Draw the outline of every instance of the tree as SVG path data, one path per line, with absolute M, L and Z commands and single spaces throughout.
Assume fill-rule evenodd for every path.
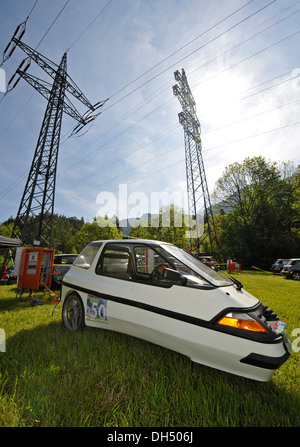
M 54 214 L 53 217 L 53 246 L 57 252 L 64 253 L 78 253 L 75 246 L 77 233 L 80 231 L 84 224 L 83 216 L 81 219 L 75 217 L 71 217 L 67 218 L 66 216 Z
M 146 226 L 135 225 L 131 227 L 130 236 L 148 239 L 153 239 L 162 241 L 172 243 L 182 248 L 187 249 L 189 248 L 189 240 L 186 235 L 188 228 L 185 223 L 185 217 L 184 210 L 172 203 L 170 205 L 162 206 L 158 215 L 152 216 L 152 220 L 148 218 L 148 225 Z
M 79 253 L 85 246 L 89 242 L 93 240 L 110 239 L 114 239 L 122 236 L 115 219 L 107 219 L 100 217 L 94 218 L 92 223 L 88 222 L 84 223 L 83 216 L 80 220 L 76 217 L 68 217 L 61 215 L 53 214 L 53 247 L 57 253 Z M 0 234 L 11 237 L 12 229 L 14 225 L 14 219 L 10 218 L 9 220 L 0 225 L 1 230 Z M 34 233 L 31 226 L 28 233 L 30 240 L 34 241 Z M 38 215 L 35 220 L 38 221 Z
M 112 220 L 100 217 L 96 217 L 98 218 L 94 218 L 92 223 L 88 222 L 85 223 L 77 234 L 74 243 L 77 253 L 80 253 L 86 245 L 88 243 L 92 241 L 97 240 L 116 239 L 121 237 L 119 230 Z
M 221 178 L 217 182 L 214 194 L 216 200 L 223 203 L 230 212 L 224 215 L 220 222 L 220 242 L 229 257 L 235 258 L 245 266 L 254 265 L 268 267 L 275 258 L 295 256 L 299 246 L 299 235 L 295 234 L 294 228 L 297 211 L 295 189 L 299 188 L 296 181 L 297 173 L 290 163 L 279 164 L 267 160 L 261 157 L 246 158 L 243 163 L 235 163 L 227 166 Z

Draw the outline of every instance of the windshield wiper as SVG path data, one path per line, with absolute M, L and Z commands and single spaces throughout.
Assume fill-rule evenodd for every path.
M 237 290 L 241 290 L 243 288 L 243 284 L 235 278 L 229 275 L 229 277 L 232 281 L 237 287 Z

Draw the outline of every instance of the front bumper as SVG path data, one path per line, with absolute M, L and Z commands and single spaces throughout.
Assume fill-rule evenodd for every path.
M 251 314 L 254 317 L 267 329 L 268 333 L 259 333 L 222 327 L 221 330 L 233 336 L 231 340 L 226 343 L 227 357 L 223 359 L 223 367 L 221 369 L 255 380 L 262 381 L 267 381 L 271 379 L 275 371 L 288 360 L 291 352 L 291 345 L 287 333 L 287 327 L 271 309 L 261 303 Z M 240 342 L 235 339 L 240 338 Z
M 290 355 L 289 351 L 284 353 L 281 357 L 271 357 L 264 355 L 252 353 L 240 360 L 241 363 L 247 364 L 253 366 L 270 370 L 275 370 L 279 368 L 282 364 L 286 362 Z

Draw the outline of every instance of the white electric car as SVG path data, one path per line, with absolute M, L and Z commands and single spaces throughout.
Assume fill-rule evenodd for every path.
M 287 360 L 290 354 L 290 344 L 286 331 L 286 326 L 271 309 L 245 290 L 239 281 L 225 277 L 183 250 L 171 244 L 152 240 L 122 240 L 95 241 L 88 244 L 75 261 L 63 279 L 61 299 L 63 305 L 62 316 L 64 325 L 70 330 L 79 330 L 87 326 L 111 330 L 131 335 L 171 349 L 189 357 L 192 361 L 238 375 L 260 381 L 270 380 L 275 370 Z

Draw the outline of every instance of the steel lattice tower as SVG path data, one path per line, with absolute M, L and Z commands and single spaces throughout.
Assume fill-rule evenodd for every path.
M 184 130 L 187 188 L 189 212 L 190 217 L 196 225 L 196 229 L 192 232 L 190 241 L 192 248 L 196 248 L 199 253 L 200 244 L 203 239 L 204 226 L 203 221 L 207 224 L 209 240 L 212 251 L 213 249 L 213 240 L 217 241 L 214 219 L 206 177 L 202 154 L 201 133 L 201 127 L 196 112 L 196 104 L 188 83 L 184 68 L 181 73 L 177 70 L 174 74 L 175 79 L 178 83 L 173 86 L 173 93 L 178 98 L 183 110 L 179 115 L 179 121 Z
M 32 225 L 35 225 L 34 232 L 36 239 L 43 246 L 52 246 L 52 222 L 54 201 L 57 161 L 61 128 L 62 121 L 66 74 L 66 53 L 65 53 L 58 68 L 48 102 L 40 132 L 29 174 L 19 208 L 15 222 L 13 237 L 20 237 L 25 243 L 29 243 L 28 231 L 32 232 Z M 34 218 L 34 222 L 29 220 Z
M 30 170 L 13 229 L 12 238 L 21 238 L 24 244 L 32 244 L 33 240 L 29 240 L 29 234 L 34 233 L 35 240 L 39 242 L 41 246 L 52 247 L 52 227 L 58 154 L 63 111 L 79 122 L 72 133 L 76 133 L 100 114 L 97 110 L 102 107 L 106 100 L 92 105 L 67 73 L 67 53 L 64 54 L 59 65 L 57 65 L 21 41 L 26 25 L 26 21 L 18 26 L 11 40 L 4 51 L 2 64 L 11 56 L 17 46 L 25 52 L 27 57 L 21 64 L 8 83 L 7 92 L 11 91 L 17 84 L 21 78 L 25 80 L 48 100 L 40 132 Z M 54 80 L 52 84 L 27 73 L 32 60 Z M 67 91 L 88 108 L 87 112 L 82 116 L 64 93 Z

